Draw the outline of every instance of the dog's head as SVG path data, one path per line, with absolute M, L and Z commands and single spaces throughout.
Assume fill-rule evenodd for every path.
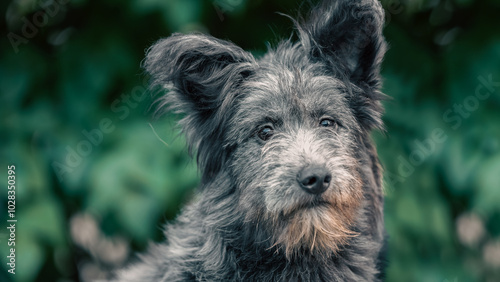
M 300 250 L 335 251 L 351 236 L 357 235 L 350 226 L 355 222 L 363 197 L 363 165 L 361 156 L 366 149 L 364 142 L 371 129 L 382 127 L 382 115 L 379 70 L 386 45 L 381 32 L 383 21 L 383 11 L 379 3 L 373 0 L 346 1 L 326 1 L 312 11 L 306 20 L 298 20 L 297 27 L 300 40 L 295 43 L 285 40 L 259 60 L 232 43 L 201 34 L 182 35 L 175 34 L 158 42 L 149 49 L 144 67 L 152 78 L 152 85 L 165 87 L 170 91 L 159 100 L 160 112 L 166 109 L 185 114 L 180 122 L 191 148 L 197 151 L 197 158 L 205 187 L 223 172 L 229 179 L 231 187 L 215 187 L 212 189 L 232 189 L 232 195 L 237 197 L 239 211 L 244 215 L 246 222 L 255 223 L 269 231 L 271 245 L 291 256 Z

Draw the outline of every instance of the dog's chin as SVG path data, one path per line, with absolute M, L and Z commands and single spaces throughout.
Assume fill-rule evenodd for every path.
M 342 247 L 348 243 L 349 239 L 358 234 L 351 229 L 357 209 L 357 205 L 342 205 L 338 203 L 322 200 L 312 200 L 314 201 L 303 202 L 281 213 L 281 222 L 285 222 L 283 226 L 274 236 L 274 247 L 285 252 L 287 258 L 291 259 L 300 255 L 309 254 L 320 257 L 321 256 L 325 257 L 337 253 Z

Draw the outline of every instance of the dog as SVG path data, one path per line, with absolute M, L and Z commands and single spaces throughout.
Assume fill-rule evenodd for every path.
M 384 275 L 386 237 L 383 216 L 382 170 L 370 133 L 374 130 L 383 130 L 383 115 L 380 67 L 387 46 L 382 33 L 384 13 L 380 3 L 374 0 L 338 0 L 319 3 L 305 16 L 294 20 L 297 40 L 283 40 L 259 59 L 230 42 L 202 34 L 174 34 L 157 42 L 148 50 L 143 66 L 151 78 L 151 87 L 166 89 L 158 100 L 158 112 L 179 112 L 183 117 L 179 122 L 191 151 L 196 152 L 201 179 L 198 195 L 165 230 L 166 241 L 152 246 L 136 263 L 117 273 L 118 281 L 381 281 Z

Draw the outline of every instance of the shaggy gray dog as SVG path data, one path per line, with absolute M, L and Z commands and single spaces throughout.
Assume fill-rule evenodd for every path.
M 198 197 L 181 212 L 176 221 L 167 225 L 165 230 L 166 242 L 155 245 L 136 263 L 117 274 L 119 281 L 378 281 L 383 279 L 384 249 L 383 196 L 380 164 L 370 134 L 371 130 L 383 128 L 379 68 L 386 46 L 381 32 L 384 16 L 381 4 L 374 0 L 346 1 L 325 1 L 312 10 L 306 19 L 295 20 L 299 42 L 283 41 L 259 60 L 232 43 L 201 34 L 175 34 L 156 43 L 148 50 L 144 66 L 152 79 L 152 85 L 168 89 L 159 101 L 160 111 L 174 111 L 185 116 L 179 123 L 186 135 L 190 148 L 197 153 L 197 159 L 202 178 Z

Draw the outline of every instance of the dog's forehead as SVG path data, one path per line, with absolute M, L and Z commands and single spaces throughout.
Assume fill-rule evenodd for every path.
M 348 88 L 341 80 L 327 75 L 321 74 L 312 70 L 279 68 L 273 69 L 267 68 L 252 79 L 252 81 L 248 82 L 246 92 L 240 103 L 240 111 L 251 111 L 256 115 L 265 115 L 271 117 L 281 118 L 285 116 L 334 114 L 338 116 L 343 116 L 348 115 L 350 111 L 347 105 Z

